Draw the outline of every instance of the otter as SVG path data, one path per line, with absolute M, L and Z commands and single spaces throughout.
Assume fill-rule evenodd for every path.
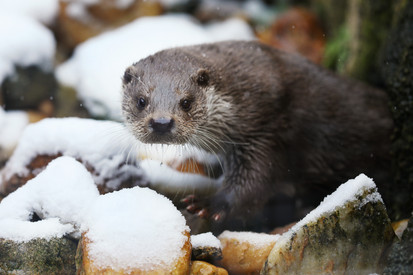
M 141 60 L 127 68 L 123 77 L 123 92 L 122 107 L 125 123 L 136 138 L 144 143 L 179 144 L 190 144 L 217 155 L 222 159 L 224 178 L 223 186 L 208 200 L 209 204 L 199 208 L 188 201 L 188 211 L 198 208 L 196 212 L 205 216 L 206 210 L 211 220 L 222 221 L 229 216 L 248 216 L 271 199 L 281 194 L 294 199 L 297 205 L 316 205 L 325 196 L 347 180 L 363 173 L 373 178 L 378 186 L 390 183 L 390 138 L 393 125 L 385 92 L 350 79 L 346 79 L 316 65 L 297 55 L 286 53 L 255 41 L 228 41 L 215 43 L 173 48 L 161 51 Z

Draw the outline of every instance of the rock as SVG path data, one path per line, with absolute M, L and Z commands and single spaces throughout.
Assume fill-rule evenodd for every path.
M 200 234 L 191 236 L 192 252 L 192 260 L 199 260 L 203 261 L 212 262 L 222 259 L 222 247 L 220 241 L 210 232 Z
M 49 240 L 39 238 L 26 242 L 15 242 L 10 240 L 0 239 L 0 273 L 3 274 L 69 274 L 75 274 L 76 270 L 75 259 L 77 241 L 64 237 L 62 238 L 53 238 Z
M 225 269 L 217 267 L 209 263 L 201 261 L 193 261 L 191 264 L 190 271 L 189 275 L 228 275 L 228 273 Z
M 38 109 L 43 102 L 49 100 L 54 97 L 57 89 L 57 83 L 53 72 L 45 71 L 41 68 L 37 66 L 27 66 L 29 67 L 16 66 L 13 74 L 5 78 L 1 86 L 1 90 L 3 94 L 4 103 L 7 110 L 20 109 Z
M 269 29 L 258 33 L 258 36 L 261 42 L 291 53 L 297 53 L 307 58 L 315 63 L 320 64 L 323 58 L 325 41 L 325 34 L 316 16 L 309 11 L 302 8 L 293 8 L 278 16 Z
M 394 18 L 381 55 L 380 65 L 381 75 L 384 80 L 389 95 L 391 110 L 393 115 L 395 127 L 392 146 L 395 183 L 389 187 L 388 193 L 392 195 L 393 202 L 387 206 L 393 220 L 398 220 L 410 217 L 413 210 L 413 118 L 413 26 L 413 1 L 390 1 L 395 5 Z
M 384 270 L 383 274 L 387 275 L 394 274 L 412 274 L 413 270 L 413 219 L 410 218 L 406 229 L 400 241 L 394 243 L 390 250 L 389 256 L 387 259 L 387 264 Z
M 231 274 L 259 274 L 261 269 L 271 250 L 279 237 L 279 235 L 272 235 L 263 233 L 243 232 L 237 232 L 225 231 L 218 237 L 222 245 L 223 260 L 219 261 L 219 265 L 225 268 Z
M 382 200 L 373 181 L 362 174 L 342 185 L 332 194 L 324 199 L 320 205 L 278 239 L 261 271 L 262 274 L 353 274 L 364 273 L 362 274 L 378 273 L 382 272 L 387 251 L 393 240 L 394 234 Z
M 56 94 L 54 102 L 55 112 L 54 111 L 55 116 L 60 118 L 67 117 L 72 117 L 72 116 L 84 118 L 90 118 L 91 116 L 80 100 L 78 99 L 77 94 L 75 89 L 68 87 L 60 86 Z

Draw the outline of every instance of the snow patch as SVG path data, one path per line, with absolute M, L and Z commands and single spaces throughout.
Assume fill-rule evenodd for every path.
M 79 97 L 91 113 L 96 116 L 108 116 L 114 119 L 121 120 L 121 77 L 127 67 L 139 60 L 166 48 L 203 43 L 212 42 L 229 39 L 238 39 L 249 40 L 254 39 L 253 33 L 244 21 L 234 19 L 208 27 L 204 27 L 197 22 L 192 17 L 180 14 L 151 17 L 143 17 L 115 30 L 107 32 L 86 41 L 78 46 L 75 50 L 73 57 L 57 68 L 57 76 L 59 83 L 76 88 Z
M 208 233 L 205 233 L 194 235 L 191 236 L 191 243 L 193 248 L 209 247 L 213 247 L 218 249 L 222 249 L 222 246 L 218 238 L 214 236 L 211 232 L 206 232 Z
M 180 195 L 191 194 L 198 192 L 204 194 L 210 194 L 216 191 L 223 181 L 223 176 L 219 179 L 214 179 L 197 174 L 185 173 L 180 172 L 157 160 L 145 159 L 140 162 L 140 166 L 146 173 L 147 178 L 150 183 L 150 187 L 162 193 L 175 194 L 182 194 Z

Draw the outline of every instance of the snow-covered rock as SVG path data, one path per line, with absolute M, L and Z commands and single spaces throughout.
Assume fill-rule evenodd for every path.
M 35 178 L 2 200 L 0 204 L 0 238 L 20 242 L 26 242 L 36 238 L 49 239 L 55 237 L 59 238 L 65 235 L 75 233 L 78 237 L 80 232 L 78 230 L 82 224 L 84 212 L 99 195 L 98 191 L 90 174 L 83 165 L 72 158 L 68 157 L 60 157 L 48 165 L 46 169 Z M 36 215 L 42 219 L 33 223 L 31 220 Z
M 0 3 L 0 18 L 1 22 L 0 27 L 0 56 L 0 83 L 8 76 L 13 74 L 16 65 L 23 67 L 32 66 L 36 66 L 46 71 L 51 71 L 53 68 L 56 44 L 54 37 L 51 31 L 34 19 L 21 14 L 10 12 L 7 9 L 3 10 Z
M 214 236 L 211 232 L 204 233 L 191 236 L 192 252 L 192 258 L 198 260 L 203 260 L 211 262 L 222 259 L 222 246 L 218 238 Z
M 261 272 L 265 274 L 284 274 L 288 273 L 301 274 L 318 274 L 322 273 L 347 274 L 364 274 L 381 273 L 388 248 L 395 236 L 382 199 L 372 179 L 362 174 L 357 177 L 343 184 L 333 193 L 325 198 L 320 205 L 280 237 L 275 244 Z
M 125 274 L 136 272 L 146 272 L 155 270 L 167 273 L 182 272 L 177 274 L 185 274 L 189 267 L 191 247 L 189 239 L 189 229 L 184 218 L 169 199 L 147 188 L 136 187 L 102 195 L 98 198 L 88 211 L 83 227 L 85 232 L 81 241 L 83 253 L 83 268 L 87 274 L 94 274 L 104 270 L 117 272 L 121 271 Z
M 133 137 L 130 136 L 122 124 L 109 121 L 98 121 L 89 119 L 71 118 L 50 118 L 30 125 L 25 128 L 17 147 L 2 171 L 0 179 L 0 192 L 6 195 L 38 174 L 50 160 L 62 155 L 76 158 L 89 168 L 93 175 L 94 181 L 102 193 L 115 190 L 121 186 L 134 186 L 141 182 L 143 175 L 142 169 L 137 166 L 137 153 L 134 149 Z

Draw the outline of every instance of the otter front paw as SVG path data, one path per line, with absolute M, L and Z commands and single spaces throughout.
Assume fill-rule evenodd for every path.
M 207 200 L 201 199 L 197 196 L 192 194 L 180 200 L 181 203 L 189 213 L 194 214 L 200 217 L 206 219 L 210 217 L 207 204 Z
M 180 201 L 188 212 L 196 215 L 202 218 L 206 219 L 210 219 L 215 222 L 222 222 L 226 218 L 227 214 L 227 210 L 228 208 L 227 203 L 219 199 L 219 197 L 207 198 L 202 199 L 197 196 L 192 194 L 184 198 Z

